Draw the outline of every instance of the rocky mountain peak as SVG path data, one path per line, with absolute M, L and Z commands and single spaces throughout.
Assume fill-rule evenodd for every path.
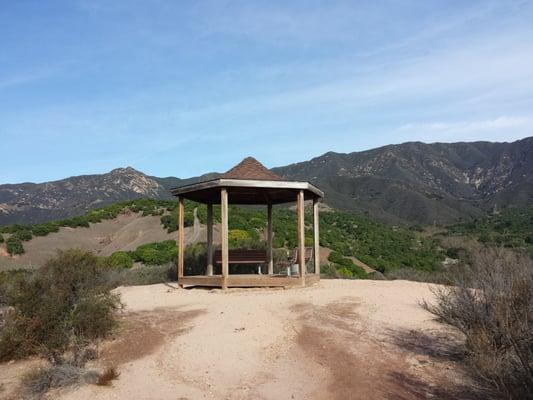
M 329 152 L 313 159 L 273 169 L 274 173 L 288 179 L 311 181 L 324 190 L 326 203 L 336 208 L 363 213 L 379 219 L 397 224 L 447 224 L 485 214 L 495 208 L 518 207 L 533 205 L 533 137 L 510 143 L 475 142 L 471 143 L 431 143 L 412 142 L 353 153 Z M 171 199 L 169 188 L 213 178 L 220 175 L 215 173 L 187 179 L 151 177 L 129 166 L 115 169 L 106 174 L 77 176 L 57 181 L 38 184 L 30 183 L 0 186 L 0 224 L 42 222 L 79 214 L 102 205 L 124 200 L 139 198 Z

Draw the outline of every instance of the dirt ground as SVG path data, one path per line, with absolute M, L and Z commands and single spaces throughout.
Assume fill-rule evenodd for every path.
M 109 388 L 89 385 L 52 392 L 47 398 L 64 400 L 159 399 L 386 399 L 397 400 L 420 399 L 474 399 L 470 384 L 458 364 L 458 349 L 462 338 L 458 333 L 438 323 L 417 304 L 420 300 L 433 298 L 428 284 L 402 281 L 324 280 L 314 287 L 287 290 L 261 289 L 235 289 L 227 291 L 200 289 L 177 289 L 171 284 L 119 288 L 126 310 L 122 316 L 122 323 L 115 339 L 102 344 L 99 361 L 91 367 L 117 366 L 120 376 Z M 0 364 L 0 378 L 7 394 L 26 364 Z

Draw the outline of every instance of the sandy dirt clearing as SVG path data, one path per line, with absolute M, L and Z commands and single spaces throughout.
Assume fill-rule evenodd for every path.
M 458 364 L 456 350 L 461 341 L 460 335 L 433 320 L 432 316 L 419 307 L 418 300 L 432 298 L 428 284 L 400 281 L 324 280 L 314 287 L 287 290 L 235 289 L 227 291 L 199 289 L 177 289 L 172 285 L 156 285 L 118 288 L 127 309 L 122 317 L 123 322 L 115 339 L 104 344 L 96 368 L 117 365 L 120 375 L 111 387 L 84 386 L 50 393 L 49 398 L 68 400 L 129 399 L 358 399 L 471 399 L 470 385 Z

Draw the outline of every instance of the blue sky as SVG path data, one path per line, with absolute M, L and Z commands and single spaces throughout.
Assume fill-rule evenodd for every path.
M 129 165 L 151 175 L 187 177 L 211 171 L 225 171 L 249 154 L 271 167 L 304 160 L 328 151 L 351 152 L 404 141 L 513 141 L 533 134 L 533 3 L 529 1 L 284 1 L 96 1 L 82 0 L 48 1 L 0 1 L 0 183 L 51 180 L 79 174 L 98 173 Z

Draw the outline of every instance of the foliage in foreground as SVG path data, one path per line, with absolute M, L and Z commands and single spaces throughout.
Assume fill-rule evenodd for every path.
M 115 325 L 115 313 L 120 307 L 119 297 L 111 292 L 102 265 L 96 257 L 90 253 L 79 250 L 58 251 L 57 257 L 51 259 L 39 270 L 27 276 L 22 275 L 6 288 L 5 301 L 10 308 L 2 322 L 2 329 L 0 333 L 0 360 L 12 359 L 34 354 L 41 355 L 55 365 L 62 364 L 64 355 L 68 352 L 72 355 L 75 365 L 79 357 L 84 354 L 84 349 L 95 340 L 107 336 Z
M 498 249 L 484 249 L 473 254 L 471 268 L 463 277 L 456 280 L 456 286 L 452 286 L 436 289 L 436 304 L 423 303 L 425 308 L 462 332 L 466 338 L 466 360 L 473 374 L 494 391 L 499 398 L 516 399 L 533 399 L 533 262 L 527 255 Z

